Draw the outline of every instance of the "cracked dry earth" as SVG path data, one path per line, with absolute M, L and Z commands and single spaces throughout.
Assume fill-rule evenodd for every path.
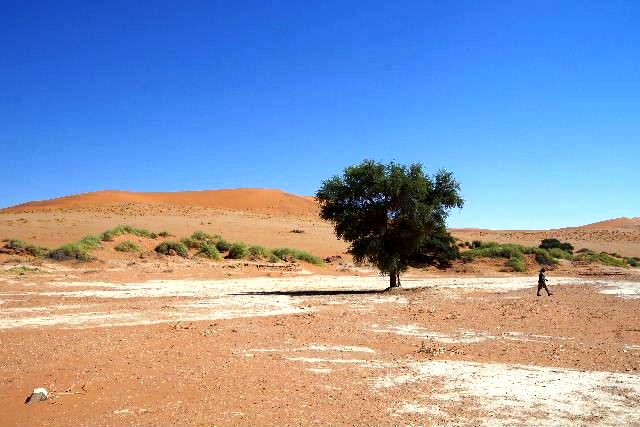
M 595 278 L 551 278 L 555 296 L 535 298 L 535 278 L 412 277 L 403 280 L 403 289 L 383 293 L 387 279 L 377 277 L 311 275 L 276 278 L 264 277 L 221 280 L 159 280 L 142 282 L 72 281 L 63 274 L 52 271 L 40 275 L 0 276 L 0 424 L 4 426 L 45 425 L 59 426 L 110 425 L 324 425 L 640 425 L 640 281 L 633 277 L 617 281 Z M 24 399 L 35 386 L 50 389 L 50 400 L 25 406 Z

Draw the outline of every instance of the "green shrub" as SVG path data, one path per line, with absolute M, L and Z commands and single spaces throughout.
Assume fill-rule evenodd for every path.
M 173 235 L 166 231 L 162 231 L 158 233 L 158 236 L 163 238 L 172 237 L 173 237 Z
M 514 256 L 507 261 L 506 266 L 511 267 L 514 271 L 519 272 L 523 272 L 527 270 L 526 264 L 524 260 L 524 258 Z
M 104 232 L 100 235 L 102 241 L 108 242 L 113 241 L 116 236 L 115 237 L 114 233 L 109 230 Z
M 6 242 L 5 247 L 9 249 L 19 250 L 24 249 L 25 249 L 27 245 L 24 241 L 17 239 L 8 239 L 4 242 Z
M 264 258 L 268 257 L 271 255 L 271 251 L 266 248 L 262 246 L 259 246 L 256 245 L 249 247 L 249 254 L 255 257 L 259 257 Z
M 211 235 L 202 231 L 196 231 L 190 236 L 182 239 L 181 242 L 186 246 L 191 249 L 196 249 L 200 250 L 206 244 L 216 244 L 220 237 Z
M 474 249 L 482 246 L 482 242 L 479 240 L 474 240 L 471 245 L 470 248 Z
M 474 255 L 469 253 L 469 251 L 461 253 L 460 258 L 464 263 L 468 263 L 473 262 L 474 258 Z
M 277 248 L 272 251 L 275 256 L 282 260 L 286 259 L 288 257 L 298 260 L 308 262 L 317 265 L 323 265 L 324 263 L 322 259 L 311 254 L 305 251 L 289 248 Z
M 231 246 L 232 246 L 230 242 L 226 241 L 224 238 L 220 238 L 216 243 L 216 245 L 217 249 L 221 252 L 225 252 L 230 250 Z
M 232 259 L 241 259 L 247 257 L 249 254 L 249 247 L 245 243 L 241 242 L 237 242 L 232 244 L 229 250 L 228 257 Z
M 193 233 L 190 237 L 194 240 L 203 241 L 210 241 L 214 240 L 214 236 L 211 235 L 203 231 L 198 230 Z
M 609 266 L 620 267 L 627 267 L 627 263 L 626 259 L 617 258 L 610 255 L 604 252 L 597 253 L 592 251 L 582 252 L 576 259 L 584 262 L 591 263 L 597 263 Z
M 183 243 L 179 242 L 170 241 L 166 241 L 159 244 L 155 249 L 157 253 L 165 255 L 171 255 L 175 254 L 184 257 L 188 257 L 188 252 L 187 248 Z
M 99 248 L 102 240 L 100 236 L 86 236 L 77 243 L 84 248 L 87 251 Z
M 626 260 L 629 266 L 634 267 L 640 267 L 640 260 L 637 259 L 639 258 L 632 257 L 628 257 Z
M 520 259 L 524 261 L 524 255 L 535 255 L 536 262 L 543 265 L 550 265 L 557 264 L 559 259 L 574 259 L 572 254 L 559 248 L 547 249 L 536 247 L 529 247 L 516 244 L 500 244 L 493 242 L 482 242 L 478 245 L 474 242 L 471 246 L 479 246 L 463 253 L 461 256 L 464 262 L 469 262 L 478 257 L 505 258 L 511 261 L 514 258 Z
M 134 235 L 138 237 L 142 237 L 154 239 L 158 236 L 156 233 L 153 233 L 146 229 L 133 227 L 129 225 L 119 225 L 114 228 L 106 231 L 100 234 L 98 238 L 103 241 L 112 241 L 115 237 L 129 234 Z
M 547 239 L 543 239 L 539 247 L 543 249 L 560 249 L 567 252 L 572 253 L 574 249 L 573 245 L 569 243 L 564 243 L 559 240 L 555 238 L 549 238 Z
M 554 258 L 570 260 L 572 260 L 574 257 L 572 253 L 563 249 L 559 248 L 551 248 L 553 249 L 549 249 L 549 254 Z
M 5 270 L 6 273 L 17 274 L 23 275 L 29 273 L 40 273 L 44 272 L 40 269 L 36 267 L 22 266 L 16 266 Z
M 553 265 L 557 264 L 557 261 L 555 260 L 545 252 L 535 253 L 535 261 L 539 264 L 544 266 L 547 265 Z
M 125 252 L 140 252 L 141 248 L 135 243 L 129 240 L 127 240 L 120 243 L 114 248 L 116 251 Z
M 206 242 L 193 239 L 191 237 L 187 237 L 180 240 L 180 242 L 185 246 L 190 249 L 201 249 L 204 244 L 206 244 Z
M 220 253 L 215 245 L 211 243 L 205 243 L 201 248 L 197 254 L 198 256 L 202 256 L 208 258 L 212 260 L 218 260 L 222 259 Z
M 74 260 L 87 261 L 92 259 L 85 246 L 79 243 L 70 243 L 62 246 L 49 252 L 49 257 L 55 260 Z
M 6 239 L 5 242 L 6 242 L 5 247 L 20 252 L 24 251 L 29 255 L 36 257 L 42 258 L 47 256 L 49 252 L 47 248 L 25 243 L 24 241 L 17 239 Z
M 283 261 L 280 258 L 275 255 L 275 254 L 272 253 L 269 255 L 268 262 L 273 263 L 277 263 Z
M 44 258 L 48 256 L 49 252 L 49 249 L 44 247 L 32 245 L 27 245 L 26 249 L 27 253 L 28 253 L 32 256 L 40 258 Z
M 466 257 L 480 257 L 501 258 L 505 258 L 509 259 L 515 256 L 521 258 L 524 252 L 522 246 L 511 244 L 499 245 L 496 243 L 491 242 L 487 244 L 483 244 L 479 247 L 465 252 Z

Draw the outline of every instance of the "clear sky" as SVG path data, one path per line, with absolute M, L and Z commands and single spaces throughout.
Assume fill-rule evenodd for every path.
M 640 3 L 636 1 L 343 1 L 66 1 L 0 1 L 0 206 L 102 189 L 161 191 L 247 187 L 279 188 L 297 194 L 313 194 L 322 180 L 365 158 L 405 163 L 422 162 L 430 172 L 442 167 L 453 171 L 461 184 L 467 206 L 452 216 L 449 224 L 456 227 L 545 228 L 582 224 L 619 216 L 640 216 Z

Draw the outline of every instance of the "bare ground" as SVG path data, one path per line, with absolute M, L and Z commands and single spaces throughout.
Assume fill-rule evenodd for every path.
M 403 289 L 385 293 L 386 279 L 366 272 L 318 274 L 309 271 L 261 273 L 259 277 L 122 280 L 131 270 L 98 271 L 44 264 L 40 273 L 15 274 L 6 270 L 0 277 L 0 417 L 3 425 L 359 425 L 518 424 L 640 425 L 640 278 L 630 273 L 620 277 L 552 277 L 553 297 L 535 297 L 535 278 L 523 276 L 478 277 L 443 275 L 431 278 L 416 270 L 404 278 Z M 52 392 L 49 401 L 25 406 L 24 399 L 33 388 L 43 386 Z

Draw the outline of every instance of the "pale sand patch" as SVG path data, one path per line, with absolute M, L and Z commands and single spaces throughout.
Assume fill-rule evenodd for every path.
M 210 280 L 156 280 L 138 283 L 117 284 L 104 282 L 49 282 L 52 287 L 80 288 L 76 290 L 59 290 L 36 293 L 48 296 L 122 298 L 148 297 L 195 296 L 199 297 L 224 293 L 297 292 L 312 291 L 380 291 L 386 289 L 388 285 L 386 278 L 379 276 L 324 276 L 319 275 L 282 278 L 272 278 L 266 277 L 242 279 Z M 496 292 L 505 292 L 514 290 L 535 288 L 535 278 L 519 277 L 500 278 L 436 278 L 410 279 L 403 282 L 403 288 L 440 288 L 462 290 L 482 290 Z M 614 289 L 624 289 L 628 294 L 640 289 L 640 282 L 627 282 L 559 277 L 552 279 L 551 286 L 569 284 L 597 285 Z M 394 301 L 406 304 L 406 298 L 394 295 L 374 295 L 357 295 L 384 303 Z M 331 300 L 326 303 L 341 303 Z
M 314 373 L 323 374 L 327 374 L 333 371 L 329 368 L 307 368 L 306 370 Z
M 58 326 L 64 328 L 93 327 L 105 327 L 143 325 L 191 321 L 228 319 L 248 317 L 259 317 L 311 312 L 309 308 L 295 306 L 289 297 L 279 297 L 265 301 L 251 297 L 228 297 L 215 300 L 201 301 L 197 303 L 177 304 L 163 309 L 153 308 L 138 310 L 106 311 L 102 312 L 98 311 L 71 313 L 54 312 L 56 305 L 42 311 L 40 307 L 22 312 L 10 311 L 6 309 L 0 310 L 0 329 L 27 327 Z M 52 311 L 47 315 L 42 315 L 47 311 Z M 101 306 L 96 303 L 97 309 Z M 37 315 L 29 315 L 37 312 Z
M 391 375 L 374 380 L 374 387 L 380 389 L 405 386 L 412 383 L 437 379 L 445 380 L 443 386 L 424 398 L 440 400 L 445 405 L 463 396 L 475 398 L 478 404 L 491 418 L 481 420 L 481 424 L 496 425 L 530 424 L 541 425 L 554 425 L 572 423 L 592 423 L 600 425 L 620 425 L 640 422 L 640 375 L 605 372 L 584 372 L 571 369 L 489 363 L 479 363 L 459 361 L 436 360 L 412 363 L 406 366 L 414 372 L 407 374 Z M 446 411 L 446 407 L 440 406 L 441 410 Z M 449 420 L 454 421 L 452 413 Z
M 461 331 L 458 333 L 453 334 L 449 333 L 443 333 L 430 331 L 425 328 L 418 325 L 392 325 L 384 327 L 374 324 L 372 331 L 378 333 L 392 333 L 397 335 L 410 336 L 423 339 L 429 339 L 443 343 L 475 343 L 483 341 L 491 337 L 491 336 L 483 332 Z
M 112 299 L 184 297 L 193 298 L 194 302 L 183 302 L 167 310 L 137 310 L 133 312 L 113 312 L 107 307 L 102 314 L 98 309 L 74 315 L 62 315 L 53 308 L 50 316 L 23 316 L 17 320 L 10 312 L 0 309 L 0 328 L 31 327 L 50 325 L 83 326 L 111 326 L 162 323 L 179 320 L 189 321 L 290 314 L 308 311 L 303 304 L 307 298 L 324 299 L 327 304 L 350 304 L 363 310 L 370 310 L 369 306 L 379 303 L 390 303 L 407 304 L 407 299 L 399 295 L 374 293 L 351 295 L 350 291 L 378 291 L 386 289 L 388 283 L 384 276 L 322 276 L 318 275 L 281 278 L 266 277 L 245 279 L 209 280 L 158 280 L 136 283 L 79 282 L 75 281 L 50 282 L 36 285 L 44 289 L 36 291 L 7 291 L 0 293 L 1 297 L 18 297 L 41 296 L 59 298 L 93 298 Z M 411 279 L 403 281 L 404 288 L 428 287 L 450 291 L 483 290 L 493 292 L 503 292 L 519 289 L 532 288 L 534 281 L 520 277 L 505 278 L 435 278 Z M 624 292 L 628 295 L 634 295 L 640 287 L 640 283 L 572 278 L 554 278 L 552 284 L 583 284 L 600 286 L 604 292 Z M 454 338 L 427 334 L 425 338 L 472 342 L 487 338 L 480 335 L 463 334 Z M 345 295 L 306 295 L 304 291 L 345 291 Z M 37 286 L 33 284 L 18 283 L 22 287 Z M 40 309 L 36 307 L 32 311 L 36 312 Z
M 613 295 L 624 298 L 640 298 L 640 282 L 622 281 L 608 281 L 606 282 L 597 282 L 606 288 L 601 290 L 601 293 Z
M 541 342 L 552 340 L 570 340 L 574 338 L 556 337 L 543 335 L 527 334 L 516 332 L 504 332 L 497 335 L 482 331 L 460 330 L 448 333 L 431 331 L 419 325 L 412 324 L 406 325 L 388 325 L 384 326 L 373 324 L 371 331 L 378 333 L 390 333 L 398 335 L 415 337 L 421 339 L 425 339 L 432 340 L 436 342 L 451 344 L 467 344 L 476 343 L 488 340 L 501 340 L 518 341 Z
M 328 365 L 335 364 L 335 365 L 358 366 L 367 369 L 382 369 L 386 367 L 393 366 L 388 363 L 379 360 L 357 359 L 334 359 L 311 357 L 286 357 L 286 360 L 319 365 L 320 368 L 324 368 Z
M 365 365 L 371 362 L 370 360 L 362 359 L 327 359 L 321 358 L 299 357 L 286 357 L 287 360 L 294 361 L 299 361 L 304 363 L 325 364 L 329 364 L 333 363 L 338 364 L 356 364 Z
M 412 414 L 418 414 L 429 415 L 437 417 L 441 417 L 447 414 L 442 411 L 438 405 L 425 405 L 413 402 L 411 403 L 404 403 L 398 406 L 398 408 L 393 411 L 392 415 L 399 416 L 397 415 Z
M 367 347 L 357 346 L 344 346 L 336 345 L 314 344 L 310 344 L 310 345 L 302 347 L 283 349 L 268 348 L 262 349 L 249 349 L 245 351 L 249 353 L 266 352 L 297 352 L 310 351 L 325 352 L 329 351 L 342 352 L 354 352 L 371 353 L 375 353 L 375 350 Z

